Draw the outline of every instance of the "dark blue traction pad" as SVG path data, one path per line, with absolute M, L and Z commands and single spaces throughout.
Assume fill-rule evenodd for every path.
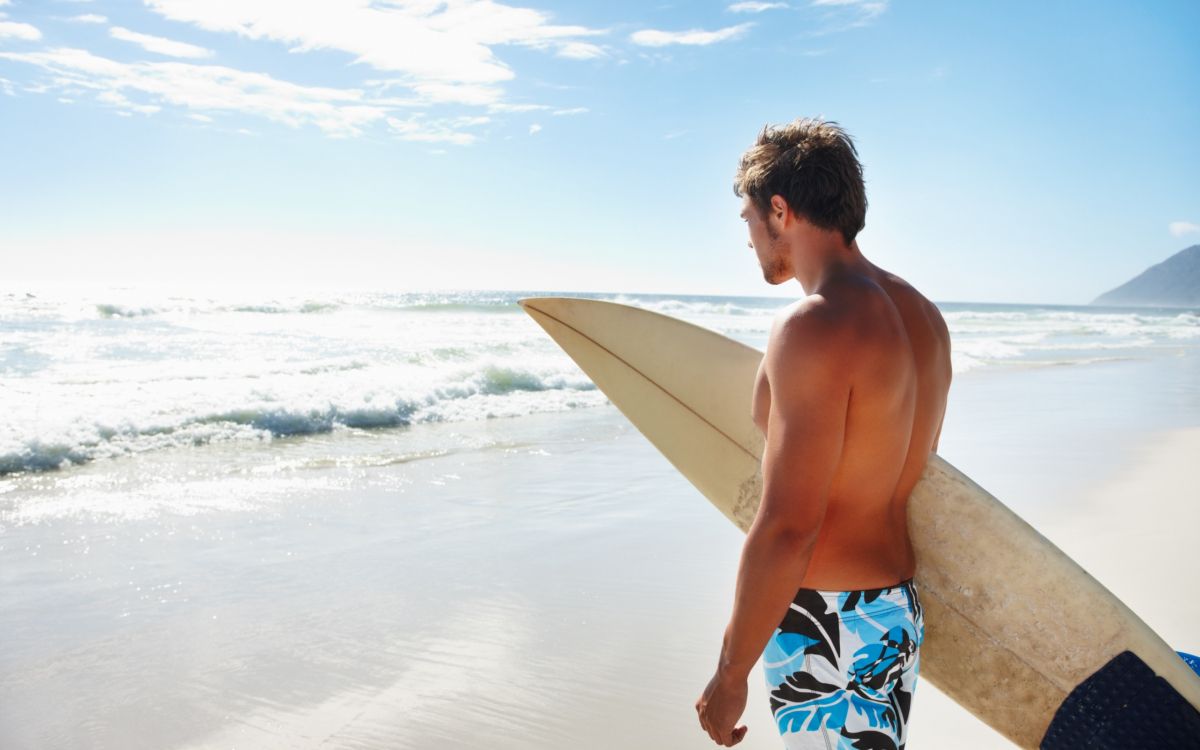
M 1158 676 L 1135 654 L 1126 650 L 1115 657 L 1074 689 L 1060 705 L 1041 742 L 1041 750 L 1075 750 L 1094 748 L 1100 750 L 1200 750 L 1200 713 L 1165 680 Z

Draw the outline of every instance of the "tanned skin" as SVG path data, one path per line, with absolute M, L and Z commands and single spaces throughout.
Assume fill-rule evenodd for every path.
M 850 590 L 888 587 L 913 576 L 915 561 L 906 522 L 907 501 L 939 439 L 951 377 L 949 333 L 937 307 L 900 278 L 872 264 L 839 231 L 820 228 L 794 213 L 783 198 L 776 194 L 765 215 L 746 197 L 742 213 L 765 280 L 774 286 L 796 278 L 807 295 L 782 311 L 773 323 L 753 394 L 752 418 L 766 437 L 762 462 L 763 492 L 759 511 L 747 535 L 740 562 L 732 617 L 726 630 L 716 672 L 696 704 L 701 725 L 717 745 L 733 746 L 743 739 L 748 727 L 736 725 L 746 706 L 748 676 L 799 589 Z

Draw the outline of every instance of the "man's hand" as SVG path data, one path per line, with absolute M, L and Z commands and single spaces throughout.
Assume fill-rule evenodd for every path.
M 695 704 L 701 726 L 718 745 L 730 747 L 740 742 L 748 731 L 746 726 L 734 727 L 744 711 L 747 700 L 747 679 L 735 679 L 727 676 L 719 669 L 707 686 L 703 694 Z

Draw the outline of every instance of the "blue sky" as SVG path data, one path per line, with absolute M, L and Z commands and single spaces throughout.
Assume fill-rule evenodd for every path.
M 905 2 L 901 0 L 645 4 L 632 2 L 290 2 L 286 0 L 0 1 L 0 238 L 8 282 L 269 288 L 487 288 L 800 295 L 799 284 L 771 288 L 762 282 L 730 185 L 737 158 L 764 124 L 814 114 L 838 121 L 855 137 L 864 162 L 870 206 L 860 246 L 867 257 L 911 281 L 935 300 L 1082 303 L 1200 239 L 1200 46 L 1200 4 L 1193 2 Z

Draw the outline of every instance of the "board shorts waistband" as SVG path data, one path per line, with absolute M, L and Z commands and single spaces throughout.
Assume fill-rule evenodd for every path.
M 802 592 L 810 592 L 819 596 L 829 603 L 831 609 L 850 611 L 860 602 L 872 602 L 881 598 L 913 606 L 913 602 L 909 602 L 909 595 L 915 602 L 917 587 L 914 578 L 909 578 L 888 586 L 869 589 L 847 590 L 800 589 L 797 593 L 797 599 Z M 849 608 L 844 607 L 848 602 Z

